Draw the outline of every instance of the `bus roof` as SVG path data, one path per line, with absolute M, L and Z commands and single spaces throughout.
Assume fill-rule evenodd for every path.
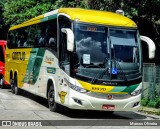
M 113 26 L 128 27 L 135 28 L 138 26 L 132 20 L 126 17 L 116 13 L 103 11 L 92 10 L 77 8 L 62 8 L 55 10 L 44 14 L 31 19 L 18 25 L 11 27 L 10 30 L 12 30 L 26 26 L 38 23 L 45 21 L 49 19 L 49 17 L 52 17 L 52 19 L 57 17 L 57 15 L 62 14 L 68 15 L 68 18 L 69 16 L 71 20 L 75 20 L 77 19 L 81 22 L 91 23 L 96 24 L 106 25 Z
M 72 20 L 79 19 L 79 21 L 83 22 L 92 23 L 107 25 L 115 26 L 132 27 L 137 27 L 135 23 L 130 19 L 119 14 L 111 12 L 101 11 L 96 10 L 92 10 L 77 8 L 60 8 L 58 12 L 59 13 L 64 13 L 70 16 Z

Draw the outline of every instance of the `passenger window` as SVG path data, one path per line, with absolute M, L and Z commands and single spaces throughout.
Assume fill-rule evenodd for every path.
M 45 38 L 46 42 L 46 45 L 51 47 L 54 51 L 57 51 L 57 20 L 55 19 L 56 20 L 52 20 L 47 22 L 46 33 L 46 38 L 45 36 L 46 40 Z

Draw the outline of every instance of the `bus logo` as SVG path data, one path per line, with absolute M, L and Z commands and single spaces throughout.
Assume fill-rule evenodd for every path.
M 109 98 L 107 99 L 112 99 L 114 97 L 111 95 L 106 96 Z
M 63 91 L 62 91 L 58 93 L 60 98 L 61 103 L 64 104 L 65 100 L 65 97 L 67 93 Z
M 45 61 L 46 63 L 51 64 L 52 64 L 53 61 L 54 63 L 54 58 L 48 57 L 46 55 Z
M 25 58 L 25 52 L 13 52 L 12 55 L 12 59 L 15 60 L 23 60 L 24 62 Z

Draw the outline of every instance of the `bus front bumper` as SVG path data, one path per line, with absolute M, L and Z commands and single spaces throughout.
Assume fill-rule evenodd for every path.
M 106 95 L 106 99 L 102 99 L 86 95 L 87 94 L 80 93 L 71 89 L 70 90 L 68 105 L 67 107 L 68 107 L 72 109 L 76 109 L 89 110 L 95 110 L 112 111 L 138 111 L 138 110 L 140 107 L 141 94 L 140 94 L 136 96 L 132 96 L 128 98 L 124 99 L 113 99 L 115 98 L 108 100 Z

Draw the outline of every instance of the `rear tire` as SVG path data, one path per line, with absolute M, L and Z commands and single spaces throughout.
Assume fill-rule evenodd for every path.
M 15 92 L 14 85 L 14 83 L 13 79 L 10 79 L 11 91 L 14 95 Z
M 2 76 L 0 80 L 0 88 L 3 89 L 4 89 L 4 77 Z
M 17 75 L 14 80 L 14 91 L 15 95 L 19 95 L 20 94 L 20 90 L 17 85 Z
M 51 85 L 48 92 L 48 103 L 50 111 L 55 112 L 59 111 L 59 110 L 60 106 L 59 108 L 60 105 L 55 102 L 55 91 L 53 85 Z
M 17 76 L 15 76 L 14 81 L 11 79 L 11 90 L 13 94 L 18 95 L 20 94 L 20 90 L 17 85 Z

